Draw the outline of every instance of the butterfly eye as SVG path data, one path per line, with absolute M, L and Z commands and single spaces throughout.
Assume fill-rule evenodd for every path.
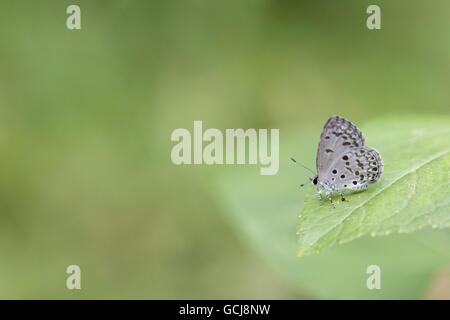
M 317 185 L 318 181 L 317 182 L 318 178 L 317 176 L 312 180 L 314 181 L 312 181 L 314 185 Z

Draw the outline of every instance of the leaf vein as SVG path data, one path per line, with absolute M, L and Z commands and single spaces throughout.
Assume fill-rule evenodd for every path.
M 382 188 L 381 188 L 371 196 L 365 200 L 360 204 L 352 209 L 345 215 L 341 221 L 335 224 L 330 228 L 324 232 L 312 243 L 311 242 L 311 247 L 323 238 L 327 234 L 340 225 L 342 225 L 344 221 L 348 219 L 354 212 L 362 207 L 379 195 L 388 188 L 405 177 L 431 162 L 441 157 L 446 155 L 450 150 L 447 149 L 432 156 L 428 158 L 424 161 L 410 169 L 406 171 L 401 175 Z

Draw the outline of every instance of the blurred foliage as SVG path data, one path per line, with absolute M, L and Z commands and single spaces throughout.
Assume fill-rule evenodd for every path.
M 210 175 L 242 168 L 175 166 L 170 162 L 170 135 L 173 129 L 181 127 L 191 128 L 193 120 L 203 120 L 205 126 L 219 128 L 280 128 L 282 135 L 289 130 L 300 136 L 313 127 L 320 127 L 329 115 L 338 114 L 358 123 L 385 113 L 449 114 L 449 3 L 445 1 L 375 1 L 382 7 L 382 30 L 370 31 L 365 28 L 367 1 L 315 1 L 259 0 L 222 2 L 201 0 L 175 1 L 107 1 L 67 0 L 17 1 L 5 0 L 0 3 L 0 294 L 0 298 L 299 298 L 309 296 L 309 292 L 277 276 L 247 245 L 247 238 L 226 219 L 228 208 L 210 194 Z M 72 263 L 82 268 L 82 291 L 74 292 L 65 289 L 65 268 Z M 82 30 L 70 31 L 65 28 L 66 6 L 79 4 L 82 11 Z M 255 169 L 244 167 L 260 179 Z M 299 208 L 293 207 L 291 212 L 296 216 Z

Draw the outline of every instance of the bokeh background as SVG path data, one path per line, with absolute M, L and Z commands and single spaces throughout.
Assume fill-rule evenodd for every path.
M 229 193 L 221 191 L 218 181 L 223 174 L 237 174 L 232 166 L 174 166 L 170 160 L 171 132 L 178 127 L 192 129 L 194 120 L 203 120 L 204 126 L 216 128 L 280 128 L 282 138 L 319 130 L 330 115 L 339 114 L 359 124 L 387 114 L 420 114 L 450 116 L 450 19 L 450 3 L 444 0 L 350 1 L 289 1 L 285 0 L 209 1 L 204 0 L 162 1 L 113 0 L 109 1 L 15 1 L 5 0 L 0 3 L 0 298 L 19 298 L 256 299 L 260 298 L 279 299 L 367 297 L 357 293 L 340 295 L 329 292 L 326 283 L 304 286 L 277 269 L 276 256 L 263 254 L 252 244 L 246 228 L 230 216 Z M 424 280 L 422 297 L 445 295 L 447 277 L 441 280 L 433 273 Z M 82 271 L 82 291 L 70 291 L 65 288 L 66 269 L 69 264 L 78 264 Z M 371 31 L 366 28 L 366 8 L 371 4 L 380 5 L 382 12 L 382 30 Z M 82 30 L 66 29 L 66 8 L 71 4 L 80 5 L 82 14 Z M 293 224 L 302 204 L 296 178 L 288 185 L 280 185 L 280 191 L 298 195 L 300 201 L 292 206 Z M 291 150 L 296 155 L 314 155 L 315 150 Z M 260 180 L 255 166 L 236 169 L 248 171 Z M 291 167 L 286 160 L 280 166 Z

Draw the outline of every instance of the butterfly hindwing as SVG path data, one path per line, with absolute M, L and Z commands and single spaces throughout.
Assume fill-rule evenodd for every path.
M 331 166 L 327 171 L 323 173 L 322 180 L 334 186 L 335 190 L 343 190 L 345 189 L 354 191 L 367 189 L 369 184 L 378 181 L 383 171 L 383 166 L 381 158 L 378 152 L 374 149 L 369 147 L 364 146 L 360 147 L 350 148 L 341 154 L 332 162 Z

